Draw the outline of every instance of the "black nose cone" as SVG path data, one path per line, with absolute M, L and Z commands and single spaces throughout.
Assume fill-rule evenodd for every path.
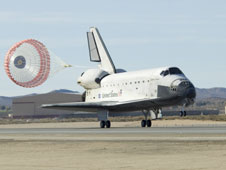
M 196 93 L 195 88 L 191 82 L 189 81 L 183 81 L 178 85 L 178 89 L 181 95 L 181 96 L 185 96 L 186 98 L 193 99 L 196 97 Z
M 196 96 L 196 92 L 194 87 L 189 87 L 187 90 L 187 98 L 192 99 L 194 99 Z

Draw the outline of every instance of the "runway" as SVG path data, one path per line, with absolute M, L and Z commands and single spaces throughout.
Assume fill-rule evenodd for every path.
M 134 128 L 130 127 L 130 128 L 123 127 L 117 128 L 118 127 L 106 129 L 96 128 L 0 128 L 0 134 L 52 134 L 226 134 L 226 126 L 218 126 L 214 125 L 216 126 L 210 126 L 182 127 L 162 127 L 142 128 L 137 128 L 139 127 Z
M 61 170 L 63 169 L 68 170 L 74 169 L 87 170 L 97 170 L 105 168 L 129 170 L 134 169 L 160 169 L 167 170 L 171 169 L 176 170 L 192 169 L 197 170 L 203 169 L 208 170 L 217 169 L 222 170 L 226 169 L 225 157 L 226 153 L 226 126 L 223 122 L 219 125 L 215 124 L 203 125 L 198 124 L 191 126 L 179 126 L 165 127 L 158 125 L 161 127 L 144 128 L 138 127 L 139 122 L 131 124 L 121 123 L 114 123 L 114 127 L 107 129 L 100 129 L 96 121 L 91 126 L 89 123 L 37 124 L 11 125 L 0 125 L 0 165 L 1 169 L 19 170 L 18 169 L 28 170 L 32 169 L 37 170 L 44 170 L 48 169 Z M 125 125 L 130 125 L 134 127 L 125 127 Z

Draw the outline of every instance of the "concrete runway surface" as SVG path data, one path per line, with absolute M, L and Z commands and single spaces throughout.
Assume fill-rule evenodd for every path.
M 193 127 L 195 126 L 187 127 L 161 127 L 141 128 L 137 127 L 133 128 L 129 128 L 123 127 L 105 129 L 97 128 L 6 128 L 0 129 L 0 134 L 52 134 L 116 134 L 114 135 L 121 134 L 226 134 L 226 126 L 221 126 L 215 125 L 213 126 L 199 126 Z
M 119 170 L 129 170 L 142 169 L 147 170 L 152 169 L 171 170 L 202 170 L 200 169 L 210 170 L 215 169 L 222 170 L 226 170 L 226 124 L 216 124 L 169 127 L 154 127 L 150 128 L 130 127 L 113 127 L 109 129 L 103 129 L 97 128 L 97 124 L 93 122 L 93 127 L 73 127 L 76 123 L 69 125 L 67 124 L 59 124 L 55 127 L 45 124 L 35 125 L 14 125 L 0 126 L 0 170 L 48 170 L 52 169 L 57 170 L 98 170 L 102 169 Z

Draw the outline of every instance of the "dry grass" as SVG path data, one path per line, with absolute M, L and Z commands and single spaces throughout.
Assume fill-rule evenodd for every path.
M 4 119 L 0 119 L 0 124 L 4 125 L 5 124 L 21 124 L 40 123 L 50 123 L 69 122 L 96 122 L 97 120 L 97 118 L 56 118 L 50 119 L 52 118 L 36 119 L 12 119 L 6 118 Z M 222 121 L 222 122 L 226 121 L 226 115 L 201 115 L 203 116 L 197 115 L 199 116 L 188 116 L 184 117 L 174 116 L 166 116 L 161 120 L 195 120 L 210 121 L 208 120 L 215 121 Z M 113 122 L 124 122 L 139 121 L 143 119 L 143 116 L 131 116 L 127 117 L 110 117 L 109 119 Z
M 183 119 L 190 120 L 201 120 L 206 121 L 204 120 L 208 121 L 206 120 L 217 121 L 226 121 L 226 115 L 200 115 L 196 116 L 189 116 L 183 117 L 173 116 L 165 117 L 162 119 L 167 120 L 185 120 Z
M 209 134 L 177 134 L 173 135 L 167 134 L 148 134 L 144 133 L 136 134 L 103 134 L 79 134 L 45 134 L 41 135 L 33 134 L 1 134 L 0 141 L 0 170 L 104 170 L 135 170 L 139 169 L 143 170 L 147 170 L 151 169 L 156 170 L 225 170 L 226 166 L 225 160 L 226 154 L 226 146 L 225 133 L 220 136 L 225 138 L 222 140 L 218 140 L 217 136 Z

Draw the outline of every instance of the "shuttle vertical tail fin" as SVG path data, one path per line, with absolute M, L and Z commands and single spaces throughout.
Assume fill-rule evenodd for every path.
M 88 45 L 89 47 L 90 60 L 94 62 L 100 62 L 101 64 L 101 69 L 105 70 L 106 71 L 110 74 L 112 74 L 116 73 L 115 67 L 113 62 L 105 45 L 97 28 L 93 27 L 91 29 L 90 27 L 90 32 L 87 32 Z

